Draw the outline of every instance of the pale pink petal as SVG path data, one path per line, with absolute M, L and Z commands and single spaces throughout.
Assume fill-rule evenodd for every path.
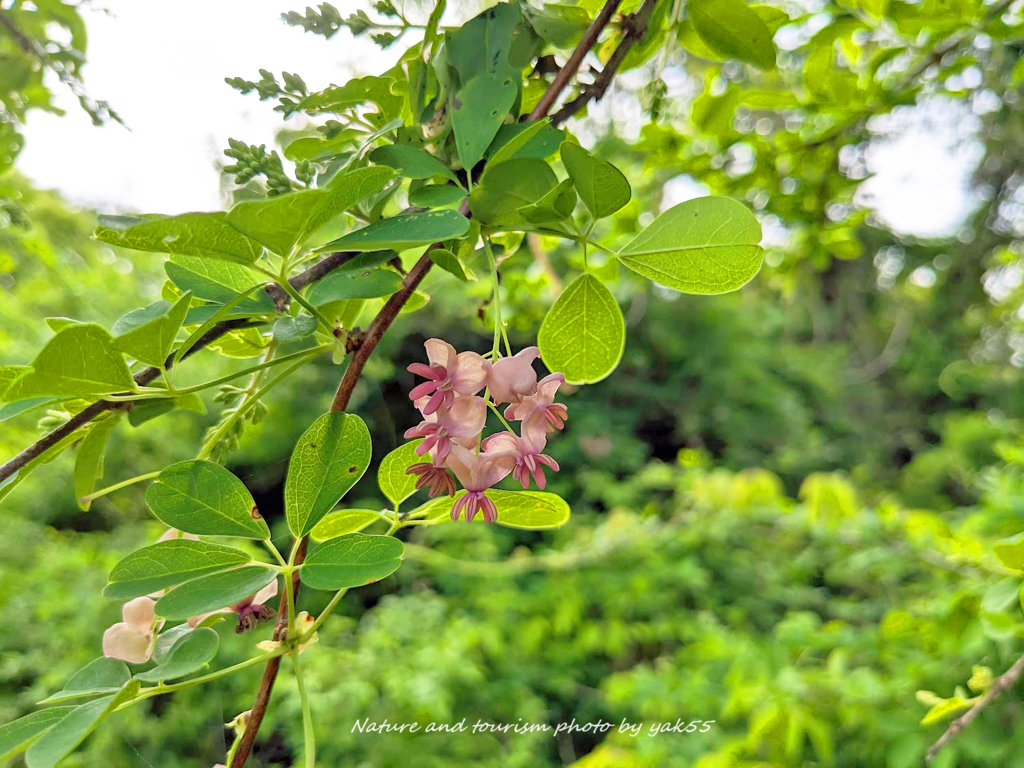
M 199 537 L 190 533 L 183 533 L 173 528 L 169 528 L 158 540 L 158 542 L 162 542 L 170 540 L 179 539 L 198 541 Z
M 546 411 L 542 408 L 538 408 L 521 423 L 521 429 L 524 453 L 542 453 L 546 445 L 548 423 L 545 415 Z
M 466 351 L 458 354 L 454 365 L 447 370 L 453 389 L 460 394 L 470 395 L 479 392 L 487 383 L 491 363 L 475 352 Z
M 102 640 L 103 653 L 106 657 L 119 659 L 127 662 L 139 664 L 148 661 L 150 657 L 149 649 L 150 641 L 147 635 L 138 632 L 133 625 L 123 622 L 112 625 L 105 631 Z
M 491 365 L 488 381 L 489 392 L 496 404 L 517 401 L 526 396 L 534 394 L 537 384 L 537 375 L 532 362 L 539 357 L 539 350 L 536 346 L 523 349 L 515 355 L 498 360 Z
M 467 438 L 478 436 L 486 424 L 487 407 L 486 402 L 483 398 L 469 395 L 464 395 L 455 398 L 451 406 L 447 411 L 438 414 L 438 424 L 445 429 L 450 437 Z
M 255 594 L 251 601 L 253 604 L 266 604 L 267 602 L 278 594 L 278 583 L 276 578 L 265 587 Z
M 155 617 L 155 601 L 148 597 L 140 597 L 127 602 L 122 609 L 123 622 L 133 627 L 141 634 L 146 635 L 151 631 Z
M 450 371 L 456 357 L 456 352 L 453 346 L 440 339 L 433 338 L 428 340 L 424 344 L 431 366 L 442 366 Z
M 500 452 L 520 452 L 519 438 L 511 432 L 505 431 L 489 435 L 482 443 L 482 450 L 488 453 L 492 454 Z

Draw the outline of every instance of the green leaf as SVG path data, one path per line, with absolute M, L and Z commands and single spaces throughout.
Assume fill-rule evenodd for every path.
M 437 208 L 456 204 L 465 199 L 467 193 L 460 187 L 448 184 L 439 184 L 435 185 L 428 185 L 415 190 L 411 190 L 408 195 L 409 204 L 427 208 Z
M 7 420 L 55 402 L 60 398 L 54 397 L 35 397 L 16 401 L 0 407 L 0 423 Z
M 226 468 L 209 461 L 191 460 L 171 465 L 162 471 L 155 482 L 146 489 L 146 502 L 157 517 L 169 526 L 185 532 L 201 535 L 219 535 L 258 539 L 268 539 L 270 535 L 267 524 L 259 514 L 252 498 L 242 482 Z
M 75 465 L 73 483 L 75 496 L 80 509 L 87 511 L 91 505 L 91 501 L 83 501 L 83 497 L 91 494 L 94 489 L 96 480 L 103 476 L 103 459 L 107 441 L 112 431 L 119 421 L 118 417 L 114 416 L 101 420 L 91 427 L 80 445 Z
M 219 636 L 215 630 L 205 627 L 200 627 L 181 636 L 171 648 L 166 659 L 155 668 L 135 675 L 136 680 L 153 683 L 177 679 L 204 669 L 216 655 L 219 647 Z
M 364 199 L 381 190 L 393 176 L 393 172 L 385 168 L 361 168 L 334 178 L 329 189 L 311 189 L 261 200 L 244 201 L 234 206 L 227 214 L 227 222 L 236 229 L 266 246 L 270 251 L 283 256 L 289 255 L 294 247 L 303 243 L 317 230 Z
M 958 696 L 946 699 L 935 705 L 927 712 L 920 722 L 921 727 L 945 720 L 958 713 L 969 709 L 974 705 L 973 701 L 966 700 L 961 697 Z
M 324 138 L 319 136 L 301 137 L 288 144 L 283 150 L 283 154 L 286 158 L 295 162 L 303 160 L 312 160 L 339 153 L 347 147 L 354 146 L 362 134 L 354 129 L 344 129 L 330 138 Z
M 1021 578 L 1016 576 L 1011 576 L 1000 580 L 987 589 L 981 599 L 981 610 L 988 613 L 1001 613 L 1017 603 L 1019 591 L 1021 587 Z
M 226 305 L 239 295 L 267 281 L 243 266 L 192 257 L 173 256 L 164 268 L 170 280 L 184 292 L 191 292 L 195 298 Z M 274 304 L 264 290 L 253 293 L 236 305 L 237 311 L 255 314 L 274 312 Z
M 8 760 L 29 747 L 55 724 L 76 708 L 72 706 L 64 706 L 39 710 L 0 726 L 0 760 Z
M 687 4 L 687 11 L 696 31 L 700 37 L 713 51 L 754 65 L 762 69 L 774 69 L 776 55 L 771 32 L 761 17 L 742 0 L 691 0 Z
M 569 47 L 577 41 L 592 21 L 584 8 L 565 4 L 549 3 L 540 8 L 535 8 L 523 5 L 523 10 L 531 25 L 541 38 L 558 47 Z
M 566 523 L 570 517 L 570 509 L 565 500 L 553 493 L 536 491 L 509 491 L 489 489 L 484 494 L 494 502 L 498 513 L 496 523 L 506 527 L 528 530 L 544 530 L 558 527 Z M 456 500 L 466 493 L 461 490 L 455 497 L 443 497 L 435 501 L 428 508 L 426 519 L 439 521 L 450 517 L 451 510 Z M 482 516 L 478 516 L 475 521 L 483 521 Z
M 551 168 L 542 160 L 529 158 L 511 160 L 489 167 L 470 197 L 470 209 L 476 219 L 488 224 L 507 224 L 522 223 L 526 221 L 521 212 L 534 205 L 558 185 L 558 180 Z
M 763 253 L 760 247 L 761 229 L 756 217 L 743 205 L 727 197 L 704 197 L 676 205 L 663 213 L 619 252 L 618 257 L 625 266 L 654 281 L 684 293 L 697 294 L 720 294 L 738 289 L 754 277 L 760 268 Z
M 367 102 L 375 103 L 380 109 L 381 120 L 390 120 L 400 116 L 404 100 L 403 96 L 394 92 L 396 81 L 388 77 L 367 76 L 350 80 L 343 86 L 332 86 L 320 92 L 310 94 L 301 103 L 299 108 L 310 113 L 325 112 L 337 112 Z
M 460 159 L 467 170 L 471 169 L 480 161 L 515 103 L 518 93 L 518 84 L 512 74 L 480 74 L 472 78 L 452 99 L 451 122 Z
M 224 572 L 206 575 L 177 586 L 157 601 L 155 609 L 157 615 L 169 620 L 181 620 L 228 606 L 250 597 L 269 584 L 277 575 L 275 571 L 263 565 L 251 565 Z
M 1002 565 L 1010 570 L 1024 571 L 1024 533 L 996 542 L 993 546 L 993 552 Z
M 315 525 L 310 534 L 311 538 L 315 541 L 323 541 L 363 530 L 375 521 L 381 520 L 379 514 L 373 510 L 351 509 L 332 512 L 323 518 Z
M 95 232 L 95 237 L 102 242 L 137 250 L 218 259 L 244 264 L 254 264 L 264 252 L 261 245 L 233 228 L 227 221 L 226 213 L 221 212 L 189 213 L 174 216 L 132 217 L 100 217 L 100 223 Z
M 514 158 L 528 158 L 545 159 L 555 153 L 565 138 L 565 132 L 551 126 L 547 118 L 535 121 L 527 121 L 501 125 L 486 154 L 489 165 L 496 165 Z
M 538 336 L 538 343 L 543 361 L 550 371 L 563 373 L 568 383 L 577 384 L 592 383 L 602 380 L 614 370 L 622 357 L 625 341 L 625 322 L 617 303 L 608 289 L 592 275 L 584 274 L 577 278 L 563 292 L 544 318 Z
M 284 491 L 286 515 L 289 527 L 295 536 L 305 536 L 335 505 L 361 477 L 369 465 L 371 454 L 371 439 L 365 424 L 358 416 L 342 413 L 328 413 L 318 418 L 299 440 L 290 460 Z
M 201 414 L 206 414 L 206 405 L 198 393 L 188 393 L 174 398 L 157 398 L 134 402 L 132 410 L 128 412 L 128 420 L 132 427 L 138 427 L 155 418 L 178 409 L 191 411 Z
M 318 319 L 312 316 L 303 314 L 293 317 L 282 317 L 275 322 L 272 329 L 274 340 L 280 344 L 287 344 L 296 342 L 308 337 L 314 333 L 318 325 Z
M 416 449 L 422 444 L 422 440 L 415 440 L 404 444 L 389 453 L 382 459 L 378 472 L 378 483 L 385 496 L 396 505 L 400 504 L 416 491 L 415 485 L 418 478 L 414 475 L 406 474 L 406 470 L 411 466 L 426 460 L 421 456 L 416 454 Z
M 437 176 L 442 176 L 457 182 L 457 177 L 448 167 L 434 156 L 421 148 L 406 144 L 395 144 L 376 148 L 370 152 L 368 158 L 374 163 L 387 166 L 395 169 L 405 178 L 416 179 L 431 178 Z
M 431 249 L 428 254 L 430 259 L 438 266 L 450 273 L 460 280 L 466 282 L 470 280 L 470 276 L 465 267 L 456 255 L 452 252 L 446 249 Z
M 560 149 L 560 156 L 580 198 L 595 219 L 607 217 L 627 204 L 631 197 L 631 188 L 625 177 L 614 165 L 596 157 L 578 145 L 570 142 L 564 142 Z
M 308 554 L 300 573 L 302 583 L 311 588 L 331 591 L 360 586 L 381 580 L 399 568 L 404 554 L 404 547 L 400 541 L 390 536 L 354 533 L 321 543 Z
M 31 365 L 31 369 L 13 382 L 5 395 L 10 401 L 45 395 L 86 397 L 135 390 L 135 384 L 123 356 L 114 346 L 113 340 L 104 328 L 94 324 L 81 324 L 67 327 L 58 333 L 44 346 Z
M 406 302 L 402 307 L 400 311 L 401 314 L 409 314 L 423 308 L 429 301 L 431 296 L 421 291 L 414 291 Z
M 213 572 L 223 571 L 252 561 L 251 555 L 232 547 L 200 541 L 179 538 L 156 543 L 133 552 L 118 563 L 110 573 L 109 583 L 103 591 L 104 596 L 112 599 L 125 600 L 149 594 Z
M 445 240 L 458 238 L 466 234 L 469 228 L 469 219 L 455 211 L 445 210 L 396 216 L 378 221 L 362 229 L 350 233 L 334 241 L 321 250 L 375 251 L 385 249 L 400 251 Z
M 60 702 L 75 698 L 113 693 L 119 691 L 132 677 L 124 661 L 105 657 L 99 657 L 83 667 L 70 678 L 61 691 L 44 699 L 41 704 Z
M 191 295 L 186 293 L 174 304 L 162 300 L 128 313 L 117 320 L 111 330 L 116 348 L 133 358 L 148 365 L 160 367 L 164 365 L 189 310 Z
M 44 319 L 44 321 L 50 329 L 56 333 L 68 327 L 81 324 L 81 322 L 76 320 L 64 317 L 48 317 Z
M 468 82 L 472 78 L 482 73 L 506 74 L 521 69 L 525 64 L 516 45 L 517 37 L 523 37 L 524 26 L 521 9 L 518 3 L 498 3 L 475 17 L 457 29 L 445 33 L 445 45 L 448 61 L 458 74 L 462 82 Z M 529 46 L 524 46 L 524 53 L 530 54 Z
M 23 376 L 31 372 L 31 366 L 5 365 L 0 367 L 0 402 L 13 402 L 18 399 L 13 391 L 12 384 Z
M 399 274 L 389 269 L 374 269 L 361 271 L 335 271 L 313 286 L 308 295 L 309 302 L 317 307 L 330 302 L 351 299 L 367 299 L 389 296 L 402 288 L 403 282 Z
M 548 224 L 565 221 L 571 216 L 576 206 L 577 194 L 571 179 L 566 179 L 561 181 L 553 188 L 531 206 L 523 209 L 518 213 L 529 222 L 540 224 Z
M 78 706 L 56 723 L 29 748 L 26 754 L 26 765 L 30 768 L 53 768 L 79 745 L 98 725 L 106 716 L 123 703 L 131 699 L 138 693 L 139 685 L 135 680 L 124 686 L 118 694 L 104 697 Z

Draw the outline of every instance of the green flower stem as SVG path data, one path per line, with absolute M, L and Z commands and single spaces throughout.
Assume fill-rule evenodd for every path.
M 266 373 L 266 369 L 260 369 L 254 373 L 238 404 L 233 412 L 217 426 L 200 450 L 197 459 L 207 459 L 213 450 L 237 421 L 244 417 L 251 404 L 258 400 L 260 393 L 257 388 Z M 268 363 L 273 359 L 277 349 L 277 342 L 271 340 L 266 349 L 262 363 Z
M 262 542 L 268 550 L 280 564 L 282 568 L 286 569 L 289 567 L 287 562 L 282 555 L 271 539 L 267 538 Z
M 179 394 L 187 394 L 201 391 L 208 388 L 229 382 L 233 380 L 260 370 L 296 360 L 301 358 L 313 356 L 333 349 L 334 344 L 323 344 L 268 361 L 227 375 L 220 378 L 179 390 Z
M 513 434 L 516 434 L 514 430 L 504 418 L 500 412 L 494 404 L 488 400 L 487 403 L 488 407 L 492 410 L 507 430 Z
M 302 710 L 305 763 L 306 768 L 316 768 L 316 753 L 315 740 L 311 712 L 299 659 L 299 653 L 297 648 L 290 656 L 294 669 Z
M 500 294 L 500 285 L 497 266 L 491 247 L 489 239 L 484 236 L 483 241 L 484 248 L 492 274 L 495 315 L 495 322 L 492 352 L 492 360 L 496 357 L 500 350 L 500 341 L 503 336 L 508 356 L 512 355 L 511 348 L 503 325 L 502 318 Z
M 199 677 L 173 684 L 167 684 L 161 683 L 155 686 L 142 689 L 138 695 L 118 707 L 115 711 L 127 708 L 144 699 L 212 681 L 253 665 L 264 663 L 285 653 L 289 649 L 283 646 L 273 651 Z
M 148 480 L 154 479 L 159 476 L 160 471 L 155 471 L 130 478 L 94 492 L 86 496 L 82 497 L 81 501 L 86 502 L 91 502 L 91 501 L 131 485 Z
M 301 540 L 300 538 L 295 538 L 288 560 L 286 569 L 284 571 L 284 582 L 288 613 L 288 638 L 291 639 L 295 637 L 295 623 L 296 619 L 295 602 L 295 598 L 292 574 L 296 568 L 295 563 Z
M 321 612 L 309 629 L 300 639 L 300 643 L 303 642 L 314 633 L 327 618 L 347 592 L 349 588 L 345 588 L 336 592 L 327 605 Z

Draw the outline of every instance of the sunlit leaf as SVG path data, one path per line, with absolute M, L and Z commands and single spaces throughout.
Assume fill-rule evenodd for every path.
M 303 584 L 315 589 L 334 590 L 360 586 L 380 580 L 394 572 L 400 566 L 404 551 L 403 543 L 390 536 L 353 533 L 337 538 L 331 539 L 312 549 L 304 562 L 300 575 Z
M 348 234 L 326 246 L 322 250 L 374 251 L 388 249 L 399 251 L 464 236 L 469 228 L 469 220 L 456 211 L 444 210 L 395 216 L 378 221 L 364 228 Z
M 544 363 L 551 371 L 563 373 L 567 382 L 577 384 L 598 382 L 614 370 L 622 356 L 625 342 L 625 322 L 617 303 L 608 289 L 592 275 L 584 274 L 572 282 L 563 292 L 544 318 L 538 336 L 538 343 Z
M 153 593 L 209 573 L 226 570 L 250 562 L 252 557 L 241 550 L 218 544 L 179 538 L 156 543 L 133 552 L 118 563 L 111 571 L 108 584 L 102 593 L 108 598 L 125 600 Z
M 205 213 L 188 213 L 175 216 L 135 217 L 102 217 L 94 235 L 98 240 L 114 245 L 138 250 L 219 259 L 251 265 L 262 255 L 263 247 L 234 228 L 228 223 L 224 212 Z
M 631 188 L 623 174 L 612 164 L 596 157 L 578 145 L 571 142 L 566 142 L 561 145 L 560 156 L 580 198 L 595 219 L 607 217 L 627 204 L 631 196 Z

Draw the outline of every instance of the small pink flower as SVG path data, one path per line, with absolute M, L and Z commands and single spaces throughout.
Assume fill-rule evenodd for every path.
M 567 418 L 567 406 L 561 403 L 556 403 L 554 399 L 559 388 L 565 381 L 564 375 L 560 373 L 552 373 L 542 379 L 538 382 L 535 394 L 525 396 L 518 403 L 513 403 L 507 407 L 504 413 L 506 419 L 519 421 L 526 420 L 536 409 L 542 409 L 547 425 L 547 432 L 562 429 Z
M 477 453 L 454 443 L 444 465 L 452 470 L 467 492 L 455 501 L 451 514 L 452 520 L 457 520 L 464 508 L 466 521 L 470 523 L 478 512 L 482 512 L 485 522 L 491 523 L 497 520 L 497 510 L 492 500 L 486 497 L 485 491 L 505 478 L 514 469 L 516 462 L 515 456 L 510 452 L 498 450 L 488 450 Z
M 437 459 L 442 461 L 448 454 L 452 441 L 466 441 L 473 445 L 486 424 L 487 406 L 483 398 L 470 395 L 461 395 L 454 398 L 450 406 L 444 409 L 428 412 L 425 407 L 430 405 L 427 398 L 421 398 L 415 403 L 423 412 L 425 420 L 417 426 L 406 431 L 404 435 L 406 439 L 420 437 L 424 438 L 423 443 L 416 448 L 416 453 L 422 456 L 433 450 Z
M 559 465 L 553 458 L 543 453 L 546 443 L 546 423 L 543 411 L 538 409 L 521 425 L 522 437 L 507 431 L 492 435 L 484 440 L 483 447 L 488 453 L 503 452 L 513 455 L 515 459 L 515 467 L 512 472 L 514 479 L 521 483 L 523 489 L 529 489 L 531 476 L 539 489 L 543 490 L 546 485 L 546 478 L 542 467 L 547 466 L 555 472 L 559 471 Z
M 418 475 L 415 486 L 417 490 L 426 487 L 430 489 L 428 494 L 430 498 L 440 495 L 455 496 L 455 482 L 443 466 L 433 462 L 421 462 L 411 466 L 406 470 L 406 474 L 413 475 Z
M 450 408 L 457 394 L 474 395 L 486 385 L 490 363 L 474 352 L 457 353 L 452 345 L 439 339 L 430 339 L 424 342 L 430 364 L 415 363 L 408 366 L 407 370 L 428 380 L 412 388 L 409 398 L 415 401 L 429 395 L 429 399 L 422 410 L 425 415 L 432 414 L 441 407 Z
M 514 356 L 502 358 L 492 363 L 487 383 L 490 394 L 495 404 L 517 402 L 526 396 L 533 394 L 537 385 L 537 375 L 532 363 L 540 356 L 538 347 L 532 346 L 523 349 Z
M 143 663 L 149 660 L 152 654 L 153 634 L 158 628 L 154 609 L 155 601 L 148 597 L 140 597 L 127 602 L 122 609 L 122 621 L 111 626 L 104 632 L 102 643 L 103 652 L 106 657 L 114 658 L 133 663 Z
M 262 621 L 268 621 L 275 615 L 276 611 L 265 604 L 278 594 L 277 578 L 265 587 L 251 597 L 240 601 L 228 607 L 195 616 L 188 619 L 189 627 L 196 627 L 210 616 L 221 614 L 237 614 L 239 619 L 235 632 L 240 633 L 253 629 Z

